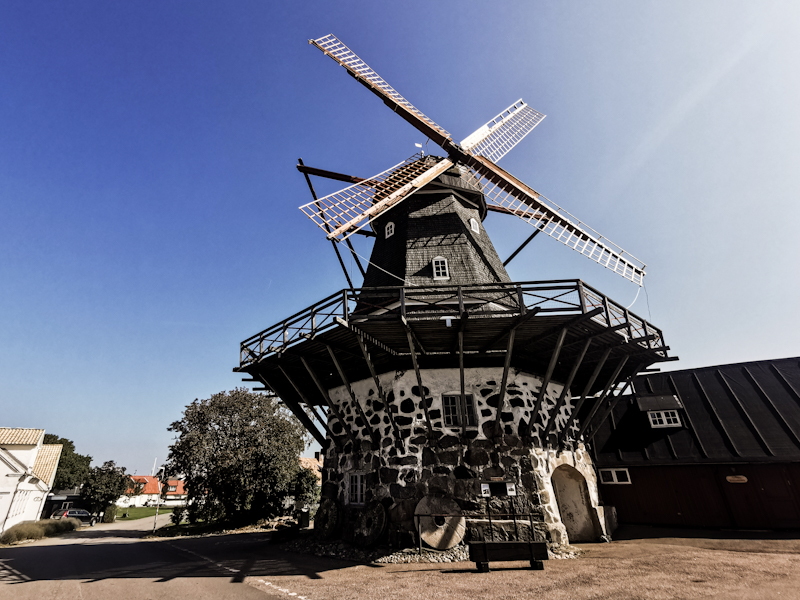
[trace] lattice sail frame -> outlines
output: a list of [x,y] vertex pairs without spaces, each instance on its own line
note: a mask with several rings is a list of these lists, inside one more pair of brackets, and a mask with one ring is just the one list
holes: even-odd
[[[646,265],[584,223],[495,164],[529,133],[545,117],[520,100],[456,145],[448,132],[411,104],[333,34],[309,42],[333,59],[401,116],[458,160],[469,165],[472,181],[482,187],[488,203],[520,218],[581,254],[642,287]],[[403,184],[389,196],[375,203],[375,181],[385,181],[403,168],[419,160],[419,154],[374,177],[299,208],[325,231],[328,238],[342,241],[371,222],[382,212],[406,198],[454,164],[450,159],[442,159],[429,170],[414,171],[415,177],[409,180],[403,179]]]
[[428,117],[410,103],[333,34],[332,34],[308,42],[315,46],[342,66],[359,81],[383,99],[386,103],[395,108],[402,107],[408,114],[400,115],[410,121],[415,120],[414,125],[438,144],[442,145],[446,140],[452,141],[452,135]]
[[448,159],[419,153],[375,176],[302,206],[301,210],[321,228],[326,231],[328,239],[344,240],[373,221],[377,216],[394,206],[437,177],[454,164]]
[[483,156],[496,163],[525,137],[544,119],[545,115],[533,109],[520,99],[462,141],[461,146],[465,151],[475,156]]
[[480,186],[488,204],[502,208],[506,212],[515,215],[532,226],[597,263],[642,287],[646,264],[639,260],[561,207],[489,161],[478,156],[478,161],[467,172],[470,183]]

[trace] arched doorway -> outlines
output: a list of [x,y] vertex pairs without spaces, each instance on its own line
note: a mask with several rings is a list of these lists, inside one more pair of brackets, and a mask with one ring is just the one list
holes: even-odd
[[566,529],[570,542],[591,542],[597,540],[599,536],[598,529],[591,505],[588,489],[585,479],[579,471],[568,465],[562,465],[553,471],[551,479],[562,523]]

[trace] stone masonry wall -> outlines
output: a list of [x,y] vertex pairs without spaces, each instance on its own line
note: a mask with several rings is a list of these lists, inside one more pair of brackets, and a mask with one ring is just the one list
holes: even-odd
[[[368,423],[363,423],[347,389],[343,386],[328,391],[356,439],[355,445],[345,439],[342,425],[334,415],[329,415],[330,427],[343,444],[340,450],[328,443],[322,475],[330,490],[335,485],[337,499],[344,508],[345,521],[355,519],[360,507],[353,507],[348,484],[350,475],[361,473],[365,481],[365,505],[381,502],[389,515],[390,540],[394,537],[398,544],[407,543],[406,537],[414,528],[413,513],[418,500],[427,495],[453,498],[468,518],[467,537],[480,537],[488,533],[486,524],[478,518],[485,513],[487,500],[481,497],[480,482],[496,478],[516,483],[518,496],[512,499],[492,498],[492,512],[508,512],[512,505],[515,512],[532,514],[530,527],[517,527],[514,535],[566,543],[566,531],[560,521],[555,495],[550,480],[553,470],[561,464],[569,464],[578,468],[594,491],[593,504],[597,504],[596,484],[589,456],[581,449],[558,456],[541,448],[540,436],[547,423],[547,409],[554,406],[563,388],[561,384],[551,382],[544,397],[540,421],[531,432],[532,442],[523,442],[520,431],[530,418],[542,381],[533,375],[513,370],[509,373],[505,405],[501,417],[503,434],[493,437],[502,373],[501,368],[478,368],[465,371],[465,393],[473,395],[476,426],[465,428],[444,426],[442,395],[460,394],[459,369],[423,370],[421,374],[432,428],[428,429],[415,373],[399,371],[382,374],[379,378],[400,435],[396,434],[373,380],[369,379],[351,383],[351,389],[365,414]],[[556,416],[555,431],[560,433],[573,408],[568,395],[564,405]],[[509,538],[508,528],[495,526],[495,539]],[[372,442],[368,427],[377,433],[378,443]]]

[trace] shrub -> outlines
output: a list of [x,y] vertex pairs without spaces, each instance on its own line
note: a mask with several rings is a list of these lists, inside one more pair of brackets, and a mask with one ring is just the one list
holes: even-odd
[[37,522],[24,522],[16,525],[10,528],[0,536],[0,544],[9,544],[28,539],[34,540],[52,536],[61,533],[77,529],[81,526],[81,522],[76,519],[62,519],[58,520],[44,519]]
[[103,517],[102,522],[105,523],[112,523],[115,521],[117,514],[117,506],[112,504],[106,507]]
[[185,507],[181,506],[176,506],[173,510],[171,516],[171,520],[174,525],[179,525],[183,519],[186,511]]

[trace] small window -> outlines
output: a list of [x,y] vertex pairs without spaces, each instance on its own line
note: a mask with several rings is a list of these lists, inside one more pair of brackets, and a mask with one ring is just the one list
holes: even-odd
[[602,484],[631,484],[631,482],[628,469],[600,469],[600,479]]
[[447,427],[461,427],[463,424],[469,427],[473,427],[476,425],[475,421],[473,395],[468,394],[463,397],[463,402],[461,394],[454,394],[452,395],[442,395],[442,402],[444,425]]
[[363,505],[365,501],[365,478],[363,473],[353,473],[349,475],[349,504],[354,505]]
[[395,224],[392,222],[388,222],[385,227],[385,238],[387,239],[394,235],[395,231]]
[[480,227],[478,222],[475,218],[471,218],[470,221],[470,227],[472,231],[476,233],[480,233]]
[[172,492],[176,491],[177,490],[177,486],[168,486],[167,491]]
[[677,410],[663,410],[661,411],[648,411],[648,415],[651,427],[654,428],[681,427],[681,422]]
[[437,257],[432,260],[433,272],[433,276],[434,280],[445,280],[450,278],[449,273],[447,259],[441,257]]

